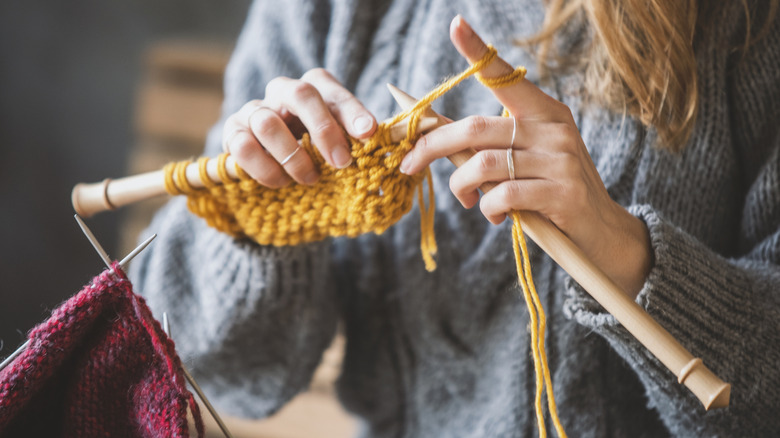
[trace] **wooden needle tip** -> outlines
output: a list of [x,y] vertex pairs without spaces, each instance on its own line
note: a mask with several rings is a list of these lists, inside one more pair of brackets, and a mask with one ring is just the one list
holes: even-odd
[[418,100],[400,89],[392,84],[388,83],[387,86],[388,90],[396,101],[403,109],[407,109],[414,105]]

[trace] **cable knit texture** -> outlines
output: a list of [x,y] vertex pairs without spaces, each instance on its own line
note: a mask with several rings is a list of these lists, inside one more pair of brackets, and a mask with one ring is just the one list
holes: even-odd
[[33,329],[29,336],[29,346],[0,373],[0,437],[35,437],[42,436],[75,437],[188,437],[187,408],[192,408],[199,434],[204,432],[197,405],[186,387],[179,360],[172,341],[166,337],[141,297],[134,294],[130,282],[115,262],[112,271],[106,270],[53,312],[51,318]]
[[[516,284],[509,223],[494,228],[477,210],[464,210],[447,189],[453,166],[443,160],[431,166],[436,192],[436,239],[439,246],[438,271],[427,274],[419,259],[419,215],[412,212],[382,234],[281,248],[261,246],[220,233],[188,213],[183,200],[173,200],[150,225],[161,238],[134,263],[133,275],[155,312],[169,311],[175,325],[189,327],[176,344],[206,392],[221,409],[237,415],[268,416],[305,388],[340,319],[348,342],[338,389],[342,403],[362,420],[364,437],[530,437],[536,434],[533,406],[534,373],[527,333],[529,318]],[[579,73],[558,77],[542,89],[568,106],[611,196],[648,225],[655,263],[636,301],[719,376],[733,385],[730,408],[707,412],[687,389],[545,255],[531,247],[533,276],[548,317],[547,351],[559,414],[568,433],[584,437],[654,437],[771,436],[779,430],[780,364],[780,142],[780,24],[776,21],[767,36],[745,53],[729,49],[744,42],[744,14],[739,1],[715,6],[717,29],[701,32],[696,43],[701,109],[690,143],[679,156],[654,147],[657,135],[629,118],[583,103]],[[262,98],[266,82],[277,76],[298,77],[315,66],[327,68],[381,120],[398,111],[384,84],[390,82],[419,97],[448,75],[467,66],[448,40],[449,20],[459,12],[512,64],[528,66],[528,80],[538,81],[532,57],[512,41],[538,30],[543,18],[542,4],[534,0],[469,2],[464,0],[292,1],[285,4],[256,0],[226,74],[225,118],[251,99]],[[467,82],[440,99],[434,109],[456,120],[472,114],[499,115],[502,107],[480,84]],[[559,39],[563,47],[575,47],[589,36],[588,30],[572,25]],[[205,152],[215,156],[221,148],[221,121],[211,134]],[[762,17],[763,2],[755,1],[756,17]]]

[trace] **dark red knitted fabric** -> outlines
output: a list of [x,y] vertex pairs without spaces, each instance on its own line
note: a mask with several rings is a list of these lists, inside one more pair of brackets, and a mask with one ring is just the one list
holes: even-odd
[[168,339],[141,297],[133,293],[130,281],[115,262],[113,266],[115,273],[106,270],[52,313],[51,318],[33,329],[29,334],[30,346],[0,373],[0,437],[188,437],[187,407],[192,409],[199,436],[203,436],[203,428],[197,405],[185,385],[180,363],[172,341]]

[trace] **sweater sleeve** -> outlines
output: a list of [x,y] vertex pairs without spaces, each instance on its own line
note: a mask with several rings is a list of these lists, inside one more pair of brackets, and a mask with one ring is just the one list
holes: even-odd
[[656,409],[673,436],[773,436],[780,428],[776,409],[780,402],[780,294],[780,132],[778,128],[780,85],[777,67],[780,61],[780,28],[776,20],[770,33],[736,64],[730,85],[733,141],[744,157],[741,165],[747,180],[741,222],[732,232],[738,234],[739,248],[735,254],[725,255],[718,253],[667,220],[650,205],[634,205],[629,210],[645,222],[649,230],[655,263],[636,301],[696,357],[701,358],[714,373],[733,386],[729,408],[706,412],[694,395],[611,316],[572,280],[569,285],[564,311],[577,321],[603,336],[634,370],[645,387],[649,407]]
[[[236,415],[254,417],[269,416],[299,392],[306,389],[322,353],[334,335],[337,320],[336,291],[331,266],[331,249],[328,242],[290,247],[262,247],[251,241],[238,240],[207,226],[205,221],[187,212],[185,199],[176,198],[157,214],[148,231],[158,233],[158,239],[132,263],[131,275],[138,292],[143,294],[158,318],[165,312],[169,314],[178,352],[209,397],[220,410]],[[276,2],[258,1],[253,4],[226,73],[223,119],[211,130],[206,147],[206,154],[214,155],[221,151],[221,133],[224,120],[251,99],[262,98],[265,84],[276,75],[297,76],[321,62],[324,38],[317,35],[326,33],[329,14],[321,2],[288,2],[282,7]]]

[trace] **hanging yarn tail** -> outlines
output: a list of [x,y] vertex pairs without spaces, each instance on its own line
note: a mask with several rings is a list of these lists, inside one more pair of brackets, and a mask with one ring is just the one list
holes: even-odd
[[426,270],[430,272],[435,270],[437,266],[433,257],[437,252],[437,245],[435,239],[435,230],[434,226],[435,218],[435,203],[433,183],[431,172],[429,167],[424,170],[424,179],[427,180],[428,190],[428,201],[427,206],[424,201],[422,182],[418,187],[418,201],[421,217],[420,221],[421,227],[421,250]]
[[559,419],[556,407],[545,346],[546,316],[534,284],[532,276],[527,246],[523,233],[520,216],[516,210],[510,213],[513,223],[512,228],[513,246],[517,267],[517,273],[529,313],[531,333],[531,344],[536,380],[535,408],[540,438],[545,438],[547,435],[543,412],[542,397],[546,390],[549,411],[558,436],[563,437],[567,436]]

